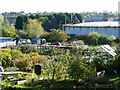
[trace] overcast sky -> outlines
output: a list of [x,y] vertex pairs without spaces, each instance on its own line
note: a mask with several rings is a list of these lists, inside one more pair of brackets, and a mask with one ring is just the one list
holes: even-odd
[[3,12],[18,12],[22,11],[27,12],[38,12],[36,11],[42,12],[46,11],[49,12],[53,12],[51,11],[58,12],[81,12],[86,11],[84,12],[90,11],[88,12],[94,11],[101,12],[105,10],[114,12],[118,11],[118,3],[120,0],[0,0],[0,13]]

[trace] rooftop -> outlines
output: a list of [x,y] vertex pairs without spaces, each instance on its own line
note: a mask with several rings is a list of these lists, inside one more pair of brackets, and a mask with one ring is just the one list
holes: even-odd
[[114,21],[105,21],[101,22],[87,22],[76,24],[66,24],[63,26],[73,26],[78,27],[76,26],[81,27],[120,27],[120,22]]

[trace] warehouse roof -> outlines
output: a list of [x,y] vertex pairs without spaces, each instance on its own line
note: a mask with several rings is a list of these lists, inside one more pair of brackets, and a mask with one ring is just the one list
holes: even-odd
[[103,22],[87,22],[76,24],[65,24],[65,26],[73,26],[86,27],[119,27],[120,26],[120,22],[114,21],[105,21]]

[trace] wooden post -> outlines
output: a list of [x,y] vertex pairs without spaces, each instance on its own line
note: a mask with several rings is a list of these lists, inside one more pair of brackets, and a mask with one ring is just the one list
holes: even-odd
[[54,80],[55,70],[56,69],[53,70],[52,81]]

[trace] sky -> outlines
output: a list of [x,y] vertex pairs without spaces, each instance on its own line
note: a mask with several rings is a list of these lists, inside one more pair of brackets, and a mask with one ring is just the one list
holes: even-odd
[[110,11],[114,12],[118,11],[118,3],[120,0],[0,0],[0,13],[5,12],[18,12],[23,11],[27,13],[31,12],[34,13],[39,11],[40,12],[45,12],[43,11],[52,12],[91,12],[95,11],[100,12],[106,11],[110,12]]

